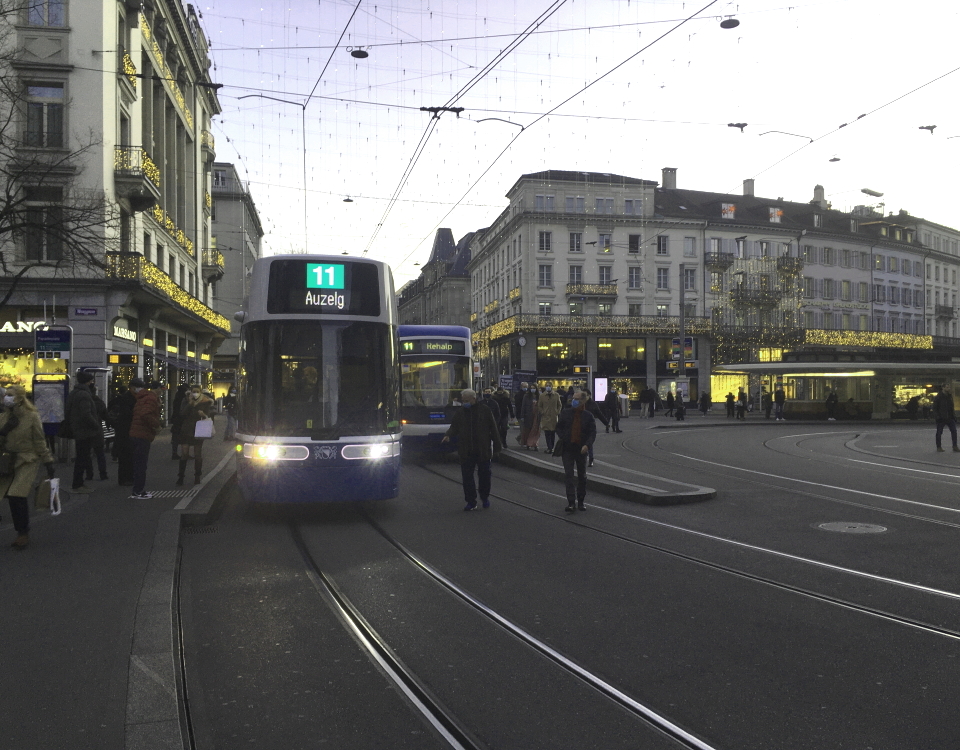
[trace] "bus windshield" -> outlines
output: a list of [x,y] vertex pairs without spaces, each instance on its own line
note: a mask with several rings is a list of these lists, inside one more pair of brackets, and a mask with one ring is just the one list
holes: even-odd
[[452,360],[410,361],[406,358],[401,358],[401,366],[403,386],[403,407],[415,407],[442,408],[453,404],[454,398],[459,402],[461,391],[469,386],[471,378],[469,357]]
[[247,434],[291,437],[308,436],[314,439],[337,439],[343,436],[364,436],[396,433],[400,430],[398,414],[399,385],[395,362],[395,338],[391,327],[382,323],[337,321],[276,320],[254,322],[244,325],[241,333],[239,431]]

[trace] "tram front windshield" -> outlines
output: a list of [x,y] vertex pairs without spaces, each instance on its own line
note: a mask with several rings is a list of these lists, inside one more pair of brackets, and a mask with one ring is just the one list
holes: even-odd
[[440,408],[452,405],[454,400],[460,401],[461,391],[469,387],[470,377],[470,358],[450,360],[411,361],[407,358],[402,358],[401,363],[403,386],[403,407],[417,407]]
[[293,321],[256,321],[244,326],[241,335],[241,397],[238,424],[240,432],[257,435],[298,437],[308,436],[314,439],[337,439],[342,436],[362,436],[391,434],[399,431],[398,402],[399,395],[394,334],[390,326],[381,323]]

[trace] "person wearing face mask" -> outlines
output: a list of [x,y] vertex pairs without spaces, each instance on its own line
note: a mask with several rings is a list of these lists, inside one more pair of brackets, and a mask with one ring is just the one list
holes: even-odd
[[38,469],[42,462],[46,467],[47,475],[52,479],[55,475],[54,459],[50,452],[38,412],[34,406],[26,397],[26,390],[21,386],[15,385],[7,388],[2,398],[3,410],[0,416],[0,439],[4,451],[14,454],[14,474],[0,478],[0,497],[7,496],[14,526],[17,536],[12,545],[15,550],[23,550],[29,545],[29,508],[27,498],[33,487]]
[[76,384],[65,402],[65,418],[75,441],[75,454],[73,477],[71,491],[75,493],[91,493],[93,488],[84,486],[84,477],[93,475],[91,453],[95,444],[104,442],[102,424],[93,395],[93,387],[94,375],[87,371],[81,371],[76,376]]
[[[567,407],[563,409],[559,417],[556,431],[562,442],[562,450],[561,454],[565,475],[566,493],[568,504],[564,511],[571,514],[576,510],[585,511],[587,457],[596,438],[597,430],[594,416],[586,409],[587,395],[579,390],[574,395]],[[574,478],[574,466],[577,471],[577,479]]]
[[186,468],[190,458],[194,459],[194,471],[195,485],[201,481],[203,459],[202,455],[203,439],[195,437],[196,425],[199,420],[211,417],[214,404],[212,399],[203,394],[199,385],[194,385],[181,407],[180,413],[181,421],[179,470],[176,485],[183,486]]
[[[471,389],[464,389],[459,396],[463,407],[456,410],[449,427],[441,443],[447,443],[453,438],[457,438],[457,449],[460,460],[465,504],[465,511],[476,510],[478,491],[483,508],[490,508],[489,494],[491,487],[491,458],[502,450],[497,424],[487,402],[477,403],[477,393]],[[473,479],[476,470],[478,483]]]
[[152,390],[147,388],[143,380],[139,378],[135,378],[130,381],[129,387],[136,400],[133,410],[129,432],[129,440],[131,457],[133,485],[130,499],[151,499],[153,494],[145,491],[146,474],[149,454],[151,444],[162,427],[161,410],[158,397]]
[[491,388],[484,389],[482,394],[483,402],[491,411],[498,426],[498,435],[501,415],[499,405],[493,398],[493,393]]
[[227,417],[223,440],[224,442],[235,441],[235,436],[237,424],[236,416],[237,412],[237,391],[235,386],[230,386],[227,396],[224,397],[222,404]]
[[553,385],[546,385],[544,392],[539,397],[537,407],[541,428],[545,435],[547,451],[552,454],[555,445],[557,420],[559,416],[562,406],[559,395],[553,391]]

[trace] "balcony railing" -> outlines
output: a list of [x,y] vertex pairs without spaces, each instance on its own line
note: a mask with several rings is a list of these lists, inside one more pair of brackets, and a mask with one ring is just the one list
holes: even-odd
[[600,297],[618,297],[618,287],[616,283],[602,284],[586,284],[568,283],[566,286],[566,295],[571,296]]
[[218,314],[173,282],[167,274],[138,254],[132,253],[107,253],[105,274],[108,279],[135,281],[152,288],[166,296],[172,303],[209,323],[229,335],[231,328],[230,320]]
[[737,285],[730,290],[730,299],[732,304],[736,305],[747,306],[764,307],[771,308],[776,306],[780,301],[782,297],[782,292],[774,289],[767,289]]
[[158,190],[161,185],[161,175],[159,169],[145,150],[141,146],[117,145],[115,149],[115,174],[130,177],[146,177]]
[[777,268],[778,272],[784,275],[797,275],[802,272],[804,265],[803,259],[790,257],[781,257],[777,259]]
[[134,90],[137,88],[137,69],[130,55],[127,50],[122,48],[119,49],[120,61],[120,72],[128,81]]
[[948,305],[936,304],[935,307],[935,317],[942,319],[952,319],[956,317],[956,313],[954,308]]
[[707,268],[724,270],[730,267],[734,261],[734,257],[733,253],[715,252],[708,252],[704,254],[704,263]]
[[203,251],[202,256],[202,267],[203,277],[208,281],[221,279],[224,274],[224,256],[220,251],[214,248],[208,248]]
[[515,287],[509,291],[509,299],[512,300],[519,298],[521,295],[521,287]]

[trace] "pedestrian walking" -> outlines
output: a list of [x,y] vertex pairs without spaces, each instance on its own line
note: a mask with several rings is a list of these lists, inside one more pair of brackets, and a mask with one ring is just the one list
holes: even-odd
[[[582,391],[575,393],[567,407],[563,409],[558,420],[557,433],[561,441],[561,456],[564,468],[567,505],[565,512],[572,513],[576,510],[585,511],[585,501],[587,485],[586,461],[597,434],[596,422],[593,415],[586,408],[586,395]],[[574,474],[575,467],[577,475],[575,479]]]
[[555,434],[557,419],[562,407],[558,393],[553,392],[553,386],[548,384],[538,399],[537,406],[541,429],[545,436],[547,452],[552,453],[555,445]]
[[[526,395],[528,388],[528,383],[520,383],[520,389],[513,396],[513,411],[514,417],[521,426],[522,427],[521,421],[522,403]],[[518,442],[521,442],[519,435],[518,437]]]
[[[149,499],[154,496],[145,490],[147,464],[151,445],[162,426],[160,403],[158,398],[151,388],[147,388],[143,380],[139,378],[133,378],[129,387],[136,400],[133,410],[129,432],[129,439],[132,462],[133,488],[129,499]],[[150,385],[160,387],[154,382]]]
[[682,391],[678,391],[675,403],[675,417],[677,421],[685,421],[686,407]]
[[[491,488],[491,460],[493,455],[499,454],[503,446],[499,438],[499,431],[492,412],[486,402],[478,403],[476,392],[470,389],[466,389],[461,392],[462,407],[456,410],[442,442],[447,443],[453,438],[457,438],[457,448],[460,461],[465,504],[464,511],[471,511],[477,508],[477,499],[478,495],[484,509],[490,507],[489,495]],[[474,474],[476,470],[477,476],[475,481]]]
[[785,392],[782,385],[778,385],[774,393],[774,414],[776,421],[784,421]]
[[735,410],[736,398],[732,392],[728,392],[725,398],[726,410],[726,414],[728,418],[735,416]]
[[538,394],[535,386],[531,386],[524,396],[521,406],[520,418],[521,422],[520,444],[527,449],[536,451],[540,434],[539,415],[537,407],[538,399]]
[[[108,418],[107,407],[99,395],[96,386],[91,382],[90,388],[94,401],[98,418],[101,425],[100,437],[94,437],[91,443],[91,449],[96,460],[100,481],[108,480],[105,438],[103,427],[108,424]],[[92,461],[86,471],[86,480],[94,480]]]
[[746,410],[747,412],[747,403],[748,397],[743,388],[739,388],[736,404],[736,416],[737,420],[745,420]]
[[764,388],[761,395],[761,406],[764,411],[766,419],[770,419],[773,406],[773,400],[769,392]]
[[704,391],[700,394],[699,403],[699,409],[702,413],[704,417],[706,417],[711,407],[711,398],[709,393]]
[[652,418],[654,415],[656,396],[655,391],[651,388],[644,386],[639,395],[639,398],[642,418]]
[[115,436],[110,454],[117,462],[117,480],[119,486],[131,486],[133,482],[133,466],[129,434],[136,399],[128,387],[112,399],[108,411],[108,417],[115,431]]
[[611,426],[615,433],[622,433],[619,425],[620,421],[620,400],[617,388],[610,388],[604,398],[604,406],[610,423],[606,428],[608,432]]
[[203,419],[212,418],[214,403],[210,396],[203,394],[200,385],[192,385],[180,408],[179,467],[176,485],[183,486],[187,464],[192,459],[194,463],[194,483],[198,485],[201,479],[203,463],[203,445],[205,438],[199,438],[195,436],[197,422]]
[[92,391],[94,375],[86,371],[80,371],[76,377],[76,384],[65,401],[65,418],[71,435],[75,442],[75,457],[71,491],[75,493],[89,493],[94,490],[84,485],[84,478],[87,474],[92,477],[91,451],[95,442],[103,440],[103,430]]
[[226,415],[226,425],[223,440],[224,442],[235,441],[236,437],[237,419],[237,391],[235,386],[230,386],[228,393],[223,399],[223,408]]
[[49,478],[55,478],[54,459],[50,452],[39,415],[35,407],[26,397],[26,391],[22,386],[14,385],[4,389],[0,388],[2,394],[2,412],[0,416],[0,446],[4,452],[13,454],[12,474],[0,477],[0,497],[7,496],[16,536],[11,546],[18,551],[24,550],[29,544],[29,507],[27,499],[33,487],[40,464],[44,464]]
[[959,451],[954,399],[949,386],[944,384],[933,401],[933,412],[936,423],[936,435],[935,439],[937,452],[944,452],[941,441],[944,426],[949,428],[954,453]]
[[665,401],[666,407],[665,417],[669,417],[674,415],[675,401],[675,397],[673,391],[668,391]]
[[183,384],[178,387],[173,400],[170,411],[171,441],[171,460],[180,460],[178,449],[180,443],[182,420],[180,414],[183,403],[191,387],[190,385]]
[[485,388],[482,393],[482,401],[491,411],[498,426],[498,433],[499,435],[500,412],[499,404],[493,399],[493,393],[491,388]]
[[831,391],[828,395],[825,401],[825,406],[827,414],[827,421],[836,421],[839,400],[837,395],[835,392]]
[[500,417],[498,426],[502,444],[505,448],[510,419],[514,418],[513,403],[509,395],[503,388],[500,388],[493,393],[493,398],[500,410]]

